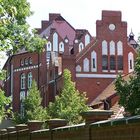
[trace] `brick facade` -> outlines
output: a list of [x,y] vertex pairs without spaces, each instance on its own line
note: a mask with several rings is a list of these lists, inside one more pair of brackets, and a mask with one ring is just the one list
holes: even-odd
[[[92,37],[88,31],[84,29],[76,29],[69,24],[60,14],[49,14],[49,20],[43,21],[41,27],[37,29],[40,36],[47,39],[47,43],[45,47],[45,51],[40,54],[36,53],[22,52],[22,51],[15,55],[9,57],[3,69],[8,69],[7,75],[7,79],[5,83],[5,88],[7,96],[13,95],[13,107],[15,111],[19,110],[20,106],[21,80],[21,74],[24,73],[26,77],[25,88],[24,90],[27,95],[28,87],[27,89],[28,81],[27,77],[30,71],[32,74],[32,79],[35,79],[41,92],[41,96],[43,97],[43,105],[47,106],[50,101],[54,101],[55,96],[60,93],[62,86],[62,79],[61,75],[64,69],[66,68],[70,70],[72,74],[72,79],[76,84],[77,89],[82,92],[86,92],[88,99],[88,105],[98,96],[102,93],[106,87],[108,87],[116,77],[118,73],[127,74],[134,70],[134,60],[136,56],[136,50],[134,46],[137,46],[134,42],[133,34],[131,32],[131,40],[134,44],[130,45],[130,37],[128,40],[127,33],[127,22],[122,21],[122,16],[120,11],[102,11],[102,19],[96,21],[96,37]],[[32,60],[32,64],[26,65],[25,57],[29,60],[30,57]],[[21,66],[21,59],[25,65]]]

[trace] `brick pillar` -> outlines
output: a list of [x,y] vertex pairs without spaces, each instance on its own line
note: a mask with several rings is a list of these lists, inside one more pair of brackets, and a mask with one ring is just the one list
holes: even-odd
[[81,114],[84,119],[85,119],[86,124],[88,124],[93,123],[98,121],[107,120],[109,118],[110,118],[111,115],[113,115],[113,111],[107,110],[88,110],[90,111],[82,112]]
[[0,129],[0,140],[2,140],[2,135],[7,134],[7,129]]
[[28,125],[24,124],[20,124],[15,126],[16,127],[16,131],[25,130],[29,129],[28,128]]
[[14,127],[10,127],[6,128],[8,133],[13,132],[17,131],[16,130],[16,128]]
[[66,126],[68,122],[64,119],[51,119],[47,121],[48,125],[49,125],[49,129],[53,129],[59,127]]
[[30,121],[27,123],[30,131],[33,131],[42,129],[42,126],[44,122],[43,121],[33,120],[31,121]]

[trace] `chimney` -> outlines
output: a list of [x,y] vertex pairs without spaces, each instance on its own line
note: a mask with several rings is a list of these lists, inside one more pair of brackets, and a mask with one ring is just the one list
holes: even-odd
[[113,111],[107,110],[88,110],[90,111],[83,112],[81,113],[82,117],[86,120],[85,121],[86,124],[90,124],[98,121],[106,120],[111,117],[112,114],[113,116]]

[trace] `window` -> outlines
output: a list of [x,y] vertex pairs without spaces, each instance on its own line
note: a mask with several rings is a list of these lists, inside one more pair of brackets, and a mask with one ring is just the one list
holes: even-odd
[[115,56],[113,55],[114,56],[110,56],[110,70],[116,70],[116,69]]
[[51,53],[52,52],[48,51],[46,53],[46,60],[47,64],[49,64],[51,57]]
[[46,50],[48,51],[52,51],[52,46],[50,41],[49,41],[46,46]]
[[85,46],[87,46],[90,42],[90,38],[89,34],[86,34],[85,37]]
[[105,41],[102,41],[102,55],[108,55],[108,52],[107,41],[103,40]]
[[111,41],[110,44],[110,55],[115,55],[115,45],[114,41]]
[[58,35],[59,34],[55,33],[53,35],[53,51],[54,51],[58,52]]
[[24,115],[24,111],[25,113],[23,101],[25,98],[25,91],[21,91],[20,94],[20,113],[23,118]]
[[30,56],[29,60],[29,64],[32,64],[32,58]]
[[92,72],[96,72],[97,70],[97,55],[95,51],[94,50],[91,54],[91,70]]
[[21,89],[25,89],[25,78],[26,78],[24,73],[22,74],[21,75],[20,79],[21,85]]
[[129,67],[128,71],[130,72],[134,71],[134,56],[132,52],[129,52],[128,57],[128,69]]
[[84,63],[83,66],[83,71],[85,72],[89,72],[89,61],[86,57],[83,62]]
[[20,66],[23,66],[24,64],[24,62],[21,58],[20,62]]
[[120,40],[117,44],[117,55],[123,55],[123,46],[121,41]]
[[96,68],[95,65],[95,59],[93,57],[93,69]]
[[76,67],[76,72],[81,72],[81,67],[82,66],[78,65]]
[[132,69],[132,60],[130,60],[130,69]]
[[108,70],[108,56],[106,55],[102,55],[102,70]]
[[32,73],[30,71],[28,74],[28,88],[31,88],[32,84]]
[[84,46],[82,42],[79,44],[79,52],[81,52],[84,48]]
[[24,61],[25,65],[28,65],[28,59],[26,57]]
[[59,45],[59,52],[63,53],[64,51],[64,43],[62,41]]
[[123,70],[123,56],[119,55],[121,56],[118,56],[118,65],[117,63],[118,67],[118,70]]

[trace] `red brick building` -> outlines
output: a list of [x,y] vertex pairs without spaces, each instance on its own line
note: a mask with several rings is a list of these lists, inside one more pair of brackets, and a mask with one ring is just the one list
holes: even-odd
[[73,81],[75,81],[77,89],[82,92],[87,92],[88,102],[89,105],[109,86],[116,77],[118,73],[123,73],[121,74],[126,75],[134,70],[134,60],[136,56],[136,50],[137,44],[135,40],[132,31],[129,37],[127,37],[127,23],[121,20],[122,15],[120,11],[102,11],[102,19],[96,21],[96,37],[92,37],[88,31],[84,29],[76,29],[69,24],[60,14],[49,14],[49,21],[42,21],[42,27],[37,29],[40,36],[47,39],[47,43],[45,47],[45,51],[40,54],[36,53],[31,53],[22,50],[17,54],[9,57],[4,67],[7,71],[7,78],[5,84],[6,92],[8,96],[12,95],[13,102],[13,106],[14,110],[19,110],[21,105],[20,103],[22,98],[25,98],[27,95],[33,79],[37,80],[38,88],[40,89],[43,100],[43,104],[44,106],[48,105],[49,101],[53,101],[56,94],[58,94],[62,87],[61,76],[63,69],[68,68],[71,72]]

